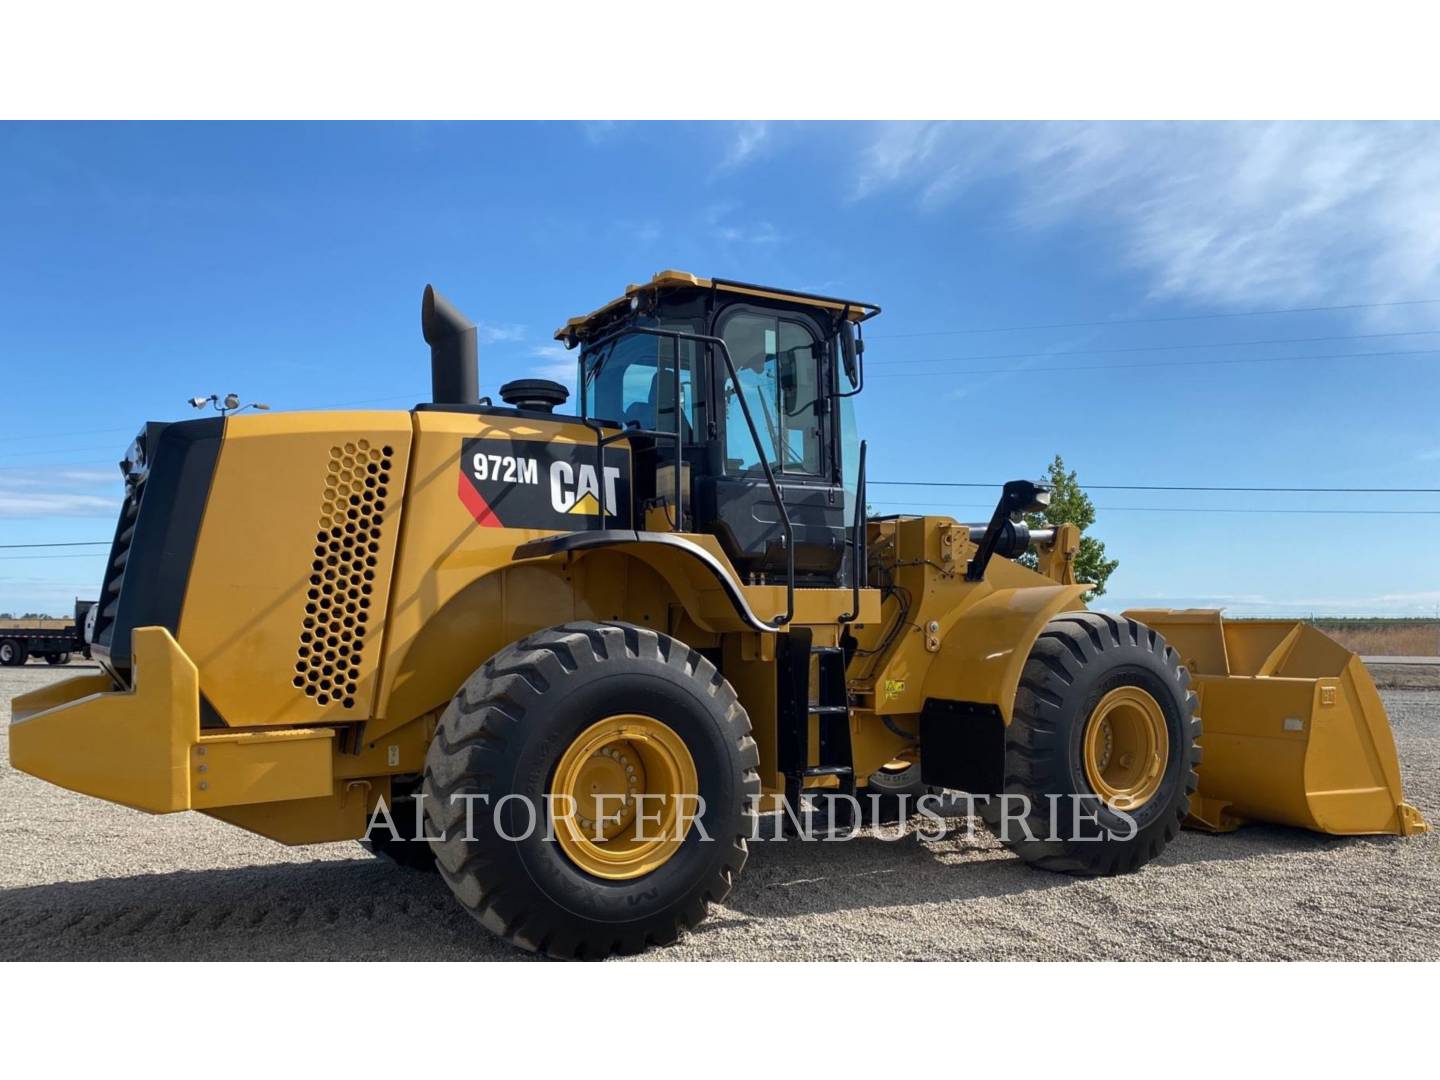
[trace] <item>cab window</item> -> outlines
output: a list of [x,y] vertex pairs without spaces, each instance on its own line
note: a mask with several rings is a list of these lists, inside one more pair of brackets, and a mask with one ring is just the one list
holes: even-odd
[[[629,334],[585,358],[589,415],[626,424],[633,423],[646,430],[672,431],[674,427],[674,405],[671,379],[677,342],[673,339],[644,334]],[[681,340],[679,344],[681,391],[682,428],[687,444],[694,441],[694,433],[704,426],[697,421],[703,410],[703,381],[697,378],[698,364],[695,342]]]
[[822,468],[822,436],[820,420],[819,348],[810,331],[803,324],[760,313],[738,312],[725,321],[723,335],[738,377],[738,387],[726,376],[724,388],[725,436],[727,471],[732,473],[760,469],[760,456],[746,424],[739,398],[742,393],[759,437],[759,449],[776,472],[820,475]]

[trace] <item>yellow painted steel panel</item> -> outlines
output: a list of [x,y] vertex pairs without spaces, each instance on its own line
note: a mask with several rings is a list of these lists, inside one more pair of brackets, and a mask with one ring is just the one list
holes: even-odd
[[[198,677],[195,666],[164,628],[146,627],[132,631],[134,689],[95,693],[96,681],[90,677],[67,681],[50,692],[17,697],[10,732],[10,754],[12,766],[65,788],[151,812],[170,812],[189,808],[188,752],[199,731]],[[65,690],[69,700],[58,703],[56,689]]]
[[202,692],[229,726],[305,725],[363,718],[370,714],[374,696],[411,438],[410,414],[390,412],[284,413],[229,418],[203,518],[177,638],[199,668]]
[[376,803],[381,796],[389,797],[388,780],[375,783],[339,783],[328,795],[282,802],[264,802],[202,810],[207,815],[286,845],[315,844],[359,839],[363,836]]
[[1412,834],[1428,828],[1418,811],[1404,802],[1398,758],[1384,706],[1369,674],[1358,657],[1311,625],[1281,620],[1224,620],[1214,611],[1137,610],[1126,613],[1159,631],[1178,651],[1191,672],[1203,728],[1199,788],[1192,802],[1191,822],[1221,832],[1251,821],[1289,825],[1334,834]]
[[559,443],[594,445],[594,433],[579,423],[437,411],[414,413],[415,434],[387,633],[380,693],[374,712],[384,721],[366,726],[368,739],[446,703],[467,677],[490,655],[532,630],[578,618],[609,617],[612,612],[595,612],[577,592],[573,575],[562,565],[545,561],[511,565],[516,546],[557,531],[483,526],[456,492],[462,478],[460,458],[463,440],[486,438],[546,440]]
[[333,786],[334,728],[290,729],[252,733],[225,734],[202,737],[191,753],[192,808],[197,809],[328,796]]
[[[1082,609],[1085,587],[1048,584],[1028,587],[991,588],[971,592],[971,602],[936,617],[934,631],[914,636],[906,654],[910,662],[892,665],[885,677],[906,682],[905,694],[912,694],[913,710],[918,712],[926,698],[990,703],[996,705],[1007,725],[1011,716],[1021,671],[1034,643],[1051,618],[1065,611]],[[923,645],[926,637],[939,638],[939,650],[933,653]]]
[[157,814],[245,803],[307,799],[328,794],[333,788],[334,728],[201,733],[197,668],[165,628],[141,626],[133,631],[133,688],[116,690],[108,677],[84,676],[17,698],[11,728],[11,763],[17,768],[65,788]]

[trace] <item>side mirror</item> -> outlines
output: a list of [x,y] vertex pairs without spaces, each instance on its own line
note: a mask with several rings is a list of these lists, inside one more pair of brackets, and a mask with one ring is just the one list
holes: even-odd
[[847,321],[842,326],[839,336],[843,371],[852,388],[859,389],[860,383],[858,351],[854,334],[854,325]]

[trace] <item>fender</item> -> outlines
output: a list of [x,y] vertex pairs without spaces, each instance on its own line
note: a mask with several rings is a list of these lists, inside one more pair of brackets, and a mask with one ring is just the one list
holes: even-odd
[[[605,548],[616,550],[638,557],[653,567],[685,601],[692,618],[705,629],[717,632],[745,629],[774,634],[777,629],[759,617],[751,607],[733,571],[714,554],[692,540],[670,533],[620,529],[559,534],[522,544],[516,548],[513,557],[518,561]],[[727,604],[716,605],[703,602],[701,594],[713,594],[717,586]]]
[[1006,725],[1010,722],[1021,672],[1034,643],[1050,619],[1061,612],[1085,609],[1083,598],[1089,587],[1080,584],[997,588],[955,612],[952,619],[941,625],[941,645],[925,674],[923,698],[996,705]]

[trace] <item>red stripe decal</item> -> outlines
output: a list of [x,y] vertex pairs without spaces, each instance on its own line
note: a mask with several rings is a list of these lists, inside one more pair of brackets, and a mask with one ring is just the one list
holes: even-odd
[[504,528],[503,524],[483,497],[469,481],[463,471],[459,474],[458,494],[460,499],[481,527],[491,527]]

